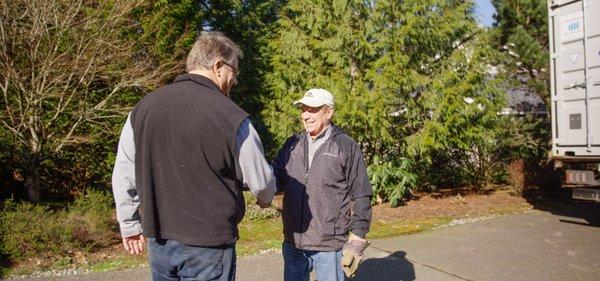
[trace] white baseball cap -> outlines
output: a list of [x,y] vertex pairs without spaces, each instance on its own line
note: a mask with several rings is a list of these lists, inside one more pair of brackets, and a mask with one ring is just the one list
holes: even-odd
[[308,90],[300,100],[294,102],[293,104],[296,105],[302,104],[311,107],[320,107],[326,105],[333,107],[334,106],[334,102],[332,94],[328,91],[324,89],[318,88]]

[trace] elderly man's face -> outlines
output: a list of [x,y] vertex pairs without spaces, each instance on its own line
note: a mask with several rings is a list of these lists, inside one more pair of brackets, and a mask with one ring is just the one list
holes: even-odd
[[305,129],[311,137],[315,137],[322,133],[327,126],[329,124],[333,114],[333,108],[326,105],[319,107],[311,107],[304,105],[301,108],[301,118]]

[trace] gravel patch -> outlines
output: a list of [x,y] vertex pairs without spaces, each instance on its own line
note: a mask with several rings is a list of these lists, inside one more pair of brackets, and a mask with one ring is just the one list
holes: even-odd
[[7,279],[23,279],[35,277],[56,277],[65,276],[76,275],[91,272],[91,270],[87,269],[81,269],[75,268],[75,269],[53,270],[49,271],[33,272],[32,274],[26,275],[11,276]]

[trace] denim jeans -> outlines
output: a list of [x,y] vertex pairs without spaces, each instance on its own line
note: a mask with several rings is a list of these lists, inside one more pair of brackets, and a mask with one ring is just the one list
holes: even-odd
[[174,240],[148,238],[148,253],[152,276],[152,280],[156,281],[193,280],[235,280],[236,261],[235,244],[226,245],[217,247],[205,247],[184,245]]
[[342,251],[327,252],[311,251],[297,249],[293,244],[284,242],[282,246],[282,250],[284,261],[284,281],[308,281],[310,277],[310,273],[314,267],[316,271],[318,281],[341,281],[345,280],[344,274],[341,265]]

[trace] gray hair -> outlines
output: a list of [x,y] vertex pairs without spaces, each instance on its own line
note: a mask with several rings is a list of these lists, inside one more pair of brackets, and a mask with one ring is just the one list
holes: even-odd
[[221,32],[211,31],[206,31],[201,33],[195,42],[186,60],[186,71],[189,72],[200,69],[205,70],[211,69],[216,60],[223,60],[230,63],[237,57],[238,59],[243,57],[243,53],[239,46],[223,34]]

